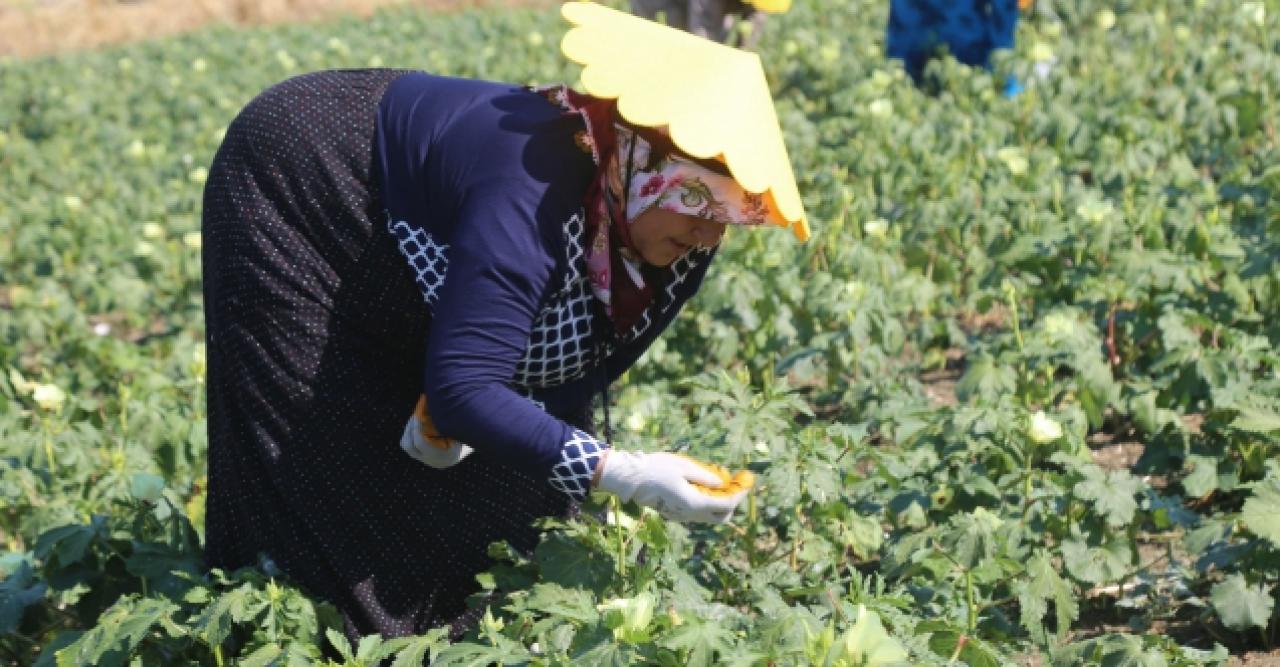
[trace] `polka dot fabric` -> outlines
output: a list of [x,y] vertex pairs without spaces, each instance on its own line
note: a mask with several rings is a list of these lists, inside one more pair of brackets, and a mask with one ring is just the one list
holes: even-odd
[[[464,600],[478,589],[473,576],[490,566],[487,545],[503,539],[524,553],[538,544],[534,518],[575,514],[573,502],[544,476],[527,474],[478,453],[444,471],[413,463],[398,447],[399,435],[422,389],[421,364],[431,316],[423,297],[432,275],[406,270],[401,236],[388,232],[372,154],[376,107],[384,89],[400,73],[383,69],[311,73],[276,85],[255,98],[232,123],[210,169],[205,192],[203,262],[209,372],[209,490],[206,526],[208,565],[230,569],[273,561],[290,581],[339,606],[350,637],[372,633],[397,637],[448,624],[456,637],[476,619]],[[591,431],[587,402],[560,417],[585,432]],[[420,251],[445,255],[418,240]]]

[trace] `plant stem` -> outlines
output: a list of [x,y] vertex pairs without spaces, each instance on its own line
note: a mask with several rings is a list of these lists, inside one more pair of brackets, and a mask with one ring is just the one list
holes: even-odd
[[976,629],[976,621],[979,611],[975,602],[974,595],[974,585],[971,569],[965,569],[965,574],[966,596],[968,611],[967,626],[970,633],[973,633]]
[[623,532],[621,503],[617,496],[610,496],[610,506],[614,515],[615,523],[616,540],[618,547],[618,573],[620,578],[626,578],[626,567],[625,536]]
[[1011,312],[1011,318],[1013,330],[1020,354],[1024,352],[1024,341],[1020,327],[1020,315],[1017,300],[1017,295],[1016,288],[1009,284],[1005,289],[1007,302]]
[[51,474],[56,474],[57,470],[57,464],[54,454],[52,438],[49,432],[48,420],[47,417],[42,415],[40,419],[41,423],[41,430],[47,465],[48,465]]

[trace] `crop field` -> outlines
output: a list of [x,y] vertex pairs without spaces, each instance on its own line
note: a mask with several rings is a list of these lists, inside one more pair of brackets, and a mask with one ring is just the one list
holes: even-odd
[[[321,68],[391,66],[522,83],[572,81],[577,75],[555,48],[565,28],[553,9],[433,14],[403,9],[318,25],[200,31],[181,37],[46,59],[0,61],[0,664],[23,665],[379,665],[490,665],[1165,665],[1280,664],[1280,104],[1280,4],[1229,0],[1048,0],[1019,25],[1017,51],[1001,54],[990,73],[939,60],[919,88],[882,55],[887,2],[804,0],[767,24],[760,47],[815,235],[803,246],[779,230],[732,231],[698,298],[613,392],[614,441],[625,448],[681,448],[758,478],[732,526],[683,526],[597,496],[580,522],[547,521],[543,543],[530,555],[497,545],[477,603],[490,609],[467,640],[450,645],[440,634],[347,643],[332,609],[268,571],[208,572],[201,561],[206,456],[199,216],[205,171],[233,114],[268,84]],[[1002,94],[1009,74],[1025,89],[1012,99]]]

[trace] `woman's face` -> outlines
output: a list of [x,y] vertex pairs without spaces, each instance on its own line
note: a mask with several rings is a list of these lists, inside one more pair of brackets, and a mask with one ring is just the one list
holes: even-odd
[[644,262],[656,266],[667,266],[694,246],[713,247],[719,243],[724,233],[726,224],[670,211],[654,206],[641,213],[632,221],[630,231],[631,239]]

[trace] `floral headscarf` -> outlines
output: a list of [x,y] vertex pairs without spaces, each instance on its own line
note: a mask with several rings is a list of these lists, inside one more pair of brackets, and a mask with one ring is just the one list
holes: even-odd
[[578,145],[591,153],[599,169],[597,178],[589,188],[584,202],[588,243],[585,252],[591,287],[620,333],[630,329],[653,300],[652,270],[648,272],[631,239],[630,226],[639,214],[655,206],[674,212],[728,224],[759,225],[766,223],[769,212],[762,195],[746,192],[720,165],[684,156],[661,133],[628,127],[617,116],[615,102],[583,95],[565,86],[553,86],[540,91],[565,111],[582,115],[587,128],[577,136]]

